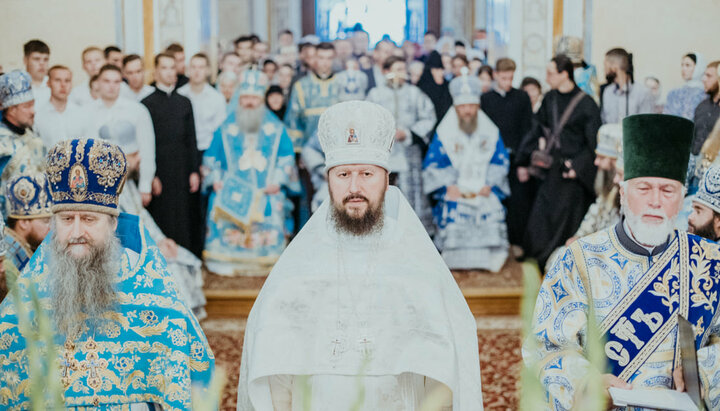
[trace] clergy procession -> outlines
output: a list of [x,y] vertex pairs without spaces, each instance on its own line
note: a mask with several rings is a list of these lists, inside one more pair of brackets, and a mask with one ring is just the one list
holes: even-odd
[[[159,34],[146,17],[144,53],[122,42],[106,44],[79,30],[83,43],[65,44],[28,26],[17,43],[2,41],[11,52],[0,52],[0,370],[0,409],[325,411],[426,410],[720,410],[720,128],[720,56],[696,53],[691,36],[684,38],[669,70],[640,65],[657,58],[655,49],[605,41],[555,30],[552,45],[534,67],[524,51],[499,41],[493,30],[433,30],[429,15],[421,31],[400,41],[366,21],[311,32],[286,29],[264,35],[235,30],[230,41],[205,44]],[[161,18],[179,18],[167,7],[155,6]],[[662,77],[654,71],[680,74],[683,80]],[[680,85],[663,94],[660,83]]]

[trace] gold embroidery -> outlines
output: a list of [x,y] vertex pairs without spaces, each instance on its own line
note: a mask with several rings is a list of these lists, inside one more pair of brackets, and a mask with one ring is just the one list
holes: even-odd
[[97,180],[100,185],[106,187],[111,187],[115,185],[118,179],[125,175],[126,168],[126,164],[124,156],[116,147],[101,141],[95,141],[88,154],[88,162],[90,170],[94,172],[97,176]]
[[84,157],[84,151],[85,145],[87,140],[83,139],[79,139],[78,142],[76,149],[75,158],[77,163],[81,163],[83,161]]
[[707,310],[714,313],[718,296],[716,291],[711,292],[718,280],[717,276],[711,277],[710,271],[712,261],[708,259],[707,252],[709,251],[707,245],[702,242],[693,245],[693,254],[689,266],[690,271],[693,275],[690,293],[690,300],[693,307],[703,306]]
[[[90,201],[106,205],[113,204],[117,203],[117,195],[94,193],[86,194],[86,199],[90,200]],[[70,194],[70,193],[62,191],[53,191],[52,194],[53,201],[57,203],[58,202],[66,201],[71,199],[75,201],[83,201],[81,200],[76,200],[75,193]]]
[[71,155],[71,141],[67,140],[57,144],[48,154],[48,158],[46,171],[49,181],[53,183],[58,183],[61,179],[63,171],[69,166]]

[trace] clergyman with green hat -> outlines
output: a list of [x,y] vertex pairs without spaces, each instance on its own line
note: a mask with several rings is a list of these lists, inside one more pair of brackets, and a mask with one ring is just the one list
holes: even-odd
[[[678,314],[688,319],[695,327],[699,369],[704,400],[709,404],[720,403],[720,384],[709,383],[720,377],[720,320],[717,315],[720,269],[720,246],[695,235],[673,229],[685,192],[684,183],[693,132],[693,122],[680,117],[655,114],[632,115],[623,120],[623,144],[624,178],[620,190],[623,218],[616,225],[579,239],[570,245],[564,255],[555,262],[544,278],[536,303],[532,336],[539,344],[533,349],[529,343],[523,353],[525,361],[536,369],[548,395],[546,409],[571,409],[585,394],[587,385],[594,373],[600,373],[604,388],[615,387],[627,389],[684,389],[677,338]],[[589,307],[593,309],[607,363],[607,369],[594,370],[586,355]]]

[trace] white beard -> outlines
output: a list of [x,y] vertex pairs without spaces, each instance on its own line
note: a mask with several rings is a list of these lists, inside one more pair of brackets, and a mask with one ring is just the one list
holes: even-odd
[[667,240],[674,230],[677,216],[670,218],[662,211],[643,212],[654,216],[663,217],[663,222],[656,224],[649,224],[642,221],[642,215],[637,215],[632,212],[628,206],[625,197],[622,200],[622,211],[625,216],[628,225],[632,235],[636,241],[645,246],[654,247],[664,244]]

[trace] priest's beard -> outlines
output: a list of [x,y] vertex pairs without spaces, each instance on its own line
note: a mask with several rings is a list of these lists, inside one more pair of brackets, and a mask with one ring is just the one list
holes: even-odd
[[[633,237],[642,245],[652,247],[658,246],[665,243],[672,232],[674,231],[675,223],[677,216],[670,218],[662,211],[657,211],[647,210],[639,215],[633,213],[627,203],[627,200],[624,196],[621,201],[622,205],[622,211],[625,217]],[[658,224],[649,224],[642,221],[642,214],[645,214],[660,217],[664,220]]]
[[252,109],[246,108],[239,108],[236,114],[237,121],[240,129],[244,133],[257,133],[259,130],[262,123],[264,111],[264,107],[265,106],[261,105],[256,108]]
[[714,227],[714,223],[715,219],[713,216],[709,221],[702,225],[697,227],[692,224],[693,223],[688,222],[688,231],[693,234],[708,239],[712,241],[717,241],[718,237],[715,232]]
[[28,235],[27,239],[26,240],[32,251],[35,251],[40,245],[43,241],[44,237],[40,235],[34,230],[32,230]]
[[[330,190],[330,197],[332,205],[331,214],[332,219],[338,232],[358,237],[369,235],[381,231],[384,225],[384,195],[381,195],[379,200],[375,203],[371,203],[366,197],[358,194],[352,194],[344,198],[341,204],[338,204]],[[352,199],[363,199],[368,205],[364,213],[359,216],[350,215],[344,206]]]
[[477,128],[478,120],[478,115],[474,115],[470,118],[458,117],[458,125],[461,130],[468,135],[472,135]]
[[101,322],[102,314],[114,306],[117,298],[115,284],[120,267],[122,247],[119,240],[115,234],[109,235],[105,242],[97,245],[86,239],[70,239],[69,243],[86,241],[91,246],[86,256],[76,257],[70,254],[68,245],[57,238],[54,229],[50,246],[50,283],[52,312],[58,332],[67,337],[71,337],[83,331],[83,319],[87,318],[91,328],[97,327]]

